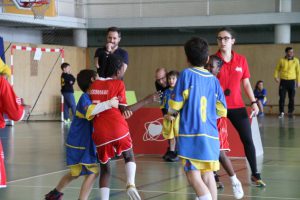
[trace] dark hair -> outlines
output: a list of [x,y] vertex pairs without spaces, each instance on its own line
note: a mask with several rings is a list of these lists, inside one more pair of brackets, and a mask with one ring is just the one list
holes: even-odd
[[123,64],[123,60],[120,56],[113,54],[109,54],[106,60],[106,62],[104,68],[104,76],[105,78],[115,76],[113,75],[117,75],[117,72],[122,68]]
[[65,62],[61,64],[61,68],[62,70],[69,66],[70,66],[70,64]]
[[285,49],[285,53],[289,53],[287,52],[291,50],[294,48],[290,47],[286,47]]
[[236,38],[236,34],[234,30],[229,27],[223,27],[219,29],[218,28],[217,35],[221,32],[224,31],[228,32],[231,36],[232,38]]
[[194,66],[203,66],[207,63],[208,55],[209,55],[208,44],[205,40],[199,37],[193,37],[185,43],[184,47],[185,53],[189,62]]
[[255,90],[258,90],[258,86],[260,83],[264,83],[262,82],[264,81],[261,80],[257,81],[257,82],[255,86]]
[[77,75],[77,83],[79,87],[83,92],[87,92],[87,91],[92,83],[92,80],[90,79],[94,78],[94,80],[97,76],[97,72],[93,70],[87,69],[83,69],[85,70],[81,70]]
[[168,72],[167,75],[167,79],[172,76],[174,76],[178,78],[179,74],[179,72],[177,71],[173,71],[175,70]]
[[207,64],[213,65],[213,62],[216,61],[217,63],[217,67],[220,68],[221,68],[223,64],[223,60],[216,55],[210,55],[209,58],[209,63]]
[[119,28],[115,27],[109,27],[106,32],[107,35],[109,32],[117,32],[120,38],[121,36],[121,32]]

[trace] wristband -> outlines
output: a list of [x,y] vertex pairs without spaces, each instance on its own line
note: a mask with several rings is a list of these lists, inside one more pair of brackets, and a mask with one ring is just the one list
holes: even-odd
[[257,101],[252,101],[251,103],[251,107],[253,104],[257,104]]

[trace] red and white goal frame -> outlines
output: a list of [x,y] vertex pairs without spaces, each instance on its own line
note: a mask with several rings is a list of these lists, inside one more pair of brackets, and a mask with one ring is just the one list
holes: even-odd
[[[15,51],[22,51],[33,52],[40,51],[44,53],[60,53],[61,55],[61,63],[64,63],[64,49],[62,48],[43,48],[26,46],[12,45],[11,50],[11,71],[11,84],[13,87],[14,81],[14,55]],[[64,99],[62,95],[61,96],[61,110],[60,108],[61,114],[61,121],[64,121],[63,112],[64,107],[63,105],[64,103]],[[12,124],[13,126],[13,121]]]

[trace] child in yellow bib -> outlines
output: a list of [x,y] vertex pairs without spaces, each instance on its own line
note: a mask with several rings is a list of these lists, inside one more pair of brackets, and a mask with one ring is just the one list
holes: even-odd
[[[176,149],[176,136],[178,135],[179,125],[179,113],[175,113],[171,115],[168,114],[164,115],[163,125],[163,129],[162,134],[164,138],[169,140],[170,147],[170,151],[164,156],[164,159],[169,162],[173,162],[178,161],[178,159]],[[170,71],[167,75],[167,79],[169,87],[169,88],[165,90],[163,94],[161,108],[168,110],[169,106],[168,102],[171,96],[171,92],[172,92],[175,85],[176,85],[177,79],[179,75],[179,72],[175,71]]]

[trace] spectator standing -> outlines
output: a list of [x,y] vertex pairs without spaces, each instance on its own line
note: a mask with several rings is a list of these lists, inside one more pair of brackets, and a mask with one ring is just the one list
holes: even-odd
[[70,123],[71,121],[69,115],[69,109],[73,110],[72,111],[72,115],[73,117],[75,116],[76,108],[76,104],[74,96],[74,91],[73,86],[75,82],[75,78],[71,73],[71,67],[69,63],[62,63],[61,66],[62,71],[61,78],[61,92],[64,98],[64,122],[66,123]]
[[121,40],[121,31],[116,27],[111,27],[107,29],[106,42],[105,46],[96,50],[94,58],[94,62],[97,69],[97,73],[98,73],[100,77],[106,78],[104,74],[105,74],[105,69],[107,58],[109,54],[113,54],[117,55],[121,57],[124,63],[124,74],[127,69],[128,65],[128,55],[127,51],[119,47],[119,43]]
[[284,116],[284,108],[286,92],[288,92],[289,101],[288,108],[288,116],[292,117],[293,115],[294,109],[295,87],[300,87],[300,70],[299,59],[295,57],[294,56],[294,51],[292,47],[286,47],[285,52],[285,57],[281,58],[278,63],[275,69],[274,76],[276,82],[279,83],[279,118],[283,118]]

